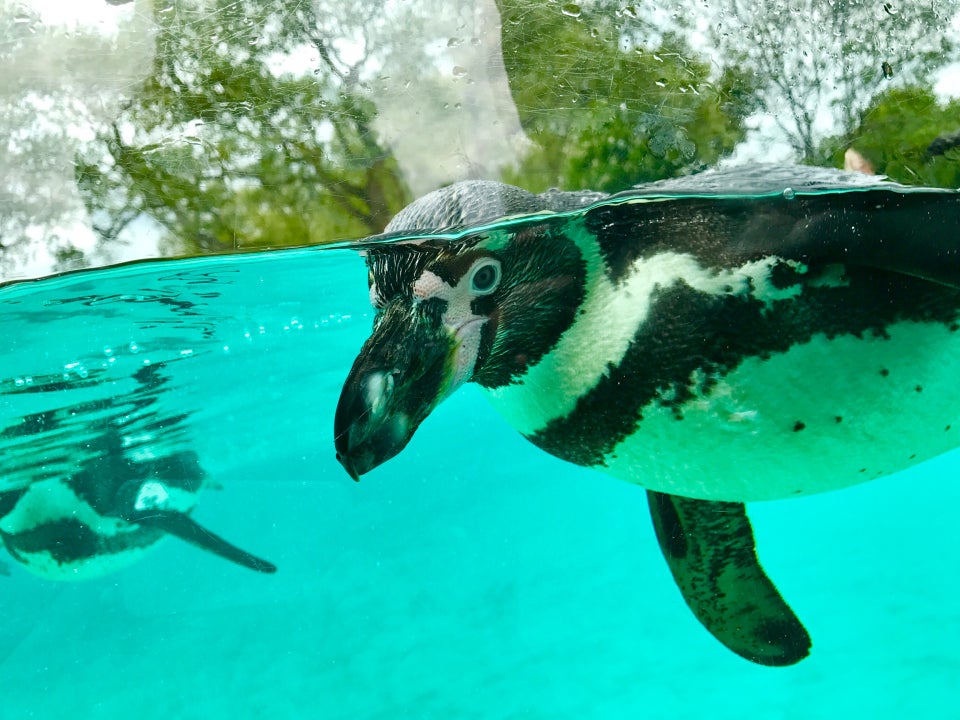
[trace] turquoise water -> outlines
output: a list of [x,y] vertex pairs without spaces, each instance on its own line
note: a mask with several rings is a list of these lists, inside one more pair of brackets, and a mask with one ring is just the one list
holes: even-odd
[[0,288],[0,454],[0,491],[64,471],[96,452],[98,431],[120,422],[154,454],[194,451],[215,487],[202,491],[194,516],[206,526],[280,567],[276,575],[257,574],[169,537],[131,568],[86,582],[53,582],[35,577],[5,556],[5,620],[0,627],[0,718],[571,718],[790,718],[885,717],[960,718],[960,564],[958,455],[954,453],[890,478],[819,497],[750,506],[762,561],[814,638],[812,657],[791,668],[756,667],[725,650],[697,624],[683,603],[656,546],[642,490],[599,474],[563,464],[528,444],[505,425],[472,387],[461,391],[427,419],[406,451],[355,485],[335,461],[331,426],[341,384],[371,324],[362,260],[347,251],[292,250],[266,254],[143,263]]

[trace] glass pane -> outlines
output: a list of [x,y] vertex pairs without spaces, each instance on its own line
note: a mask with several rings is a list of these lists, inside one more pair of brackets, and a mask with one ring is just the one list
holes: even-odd
[[851,714],[944,717],[957,713],[957,571],[951,509],[956,503],[960,287],[960,2],[672,0],[668,2],[219,0],[0,0],[0,458],[0,531],[7,619],[0,631],[0,694],[9,717],[483,717],[819,717]]

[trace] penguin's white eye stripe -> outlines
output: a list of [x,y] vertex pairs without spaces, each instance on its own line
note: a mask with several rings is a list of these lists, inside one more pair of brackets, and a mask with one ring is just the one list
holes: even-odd
[[415,299],[421,301],[436,297],[443,299],[449,299],[451,290],[450,286],[434,273],[429,270],[425,270],[421,275],[413,284],[413,294]]
[[485,295],[494,291],[500,283],[501,275],[501,266],[498,260],[492,258],[488,258],[479,262],[471,269],[470,278],[470,288],[472,292],[478,295]]

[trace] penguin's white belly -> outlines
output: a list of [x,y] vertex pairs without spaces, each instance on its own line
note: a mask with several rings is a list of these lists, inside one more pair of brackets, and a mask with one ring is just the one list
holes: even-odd
[[[960,446],[960,335],[940,323],[901,322],[887,327],[887,338],[815,335],[812,340],[765,359],[749,357],[702,394],[673,409],[656,400],[644,407],[635,431],[617,444],[597,469],[657,491],[696,498],[744,502],[791,497],[845,487],[895,472]],[[529,417],[529,409],[501,403],[493,396],[494,405],[510,420],[512,415]],[[537,390],[522,395],[537,405]]]

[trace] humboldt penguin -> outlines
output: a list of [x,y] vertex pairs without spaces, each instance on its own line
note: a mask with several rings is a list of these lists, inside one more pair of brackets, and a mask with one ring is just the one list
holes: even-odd
[[938,189],[907,187],[863,174],[805,167],[753,166],[652,183],[613,196],[553,191],[538,195],[495,182],[465,182],[431,193],[399,212],[383,236],[360,243],[366,258],[375,321],[343,387],[334,422],[336,456],[354,480],[401,452],[427,414],[466,381],[479,384],[499,412],[529,441],[556,457],[645,486],[656,536],[676,583],[696,618],[723,644],[749,661],[772,666],[792,665],[808,655],[811,638],[759,564],[745,503],[822,492],[890,474],[960,445],[960,193]]
[[[150,440],[161,426],[168,435],[176,435],[182,416],[160,417],[152,408],[163,380],[158,365],[142,368],[134,377],[140,387],[135,393],[106,401],[83,403],[24,417],[21,422],[0,432],[0,439],[25,438],[38,458],[34,464],[25,464],[21,476],[7,475],[0,486],[0,539],[12,557],[29,571],[50,580],[76,580],[94,578],[125,567],[143,558],[145,551],[169,534],[254,571],[273,573],[277,567],[237,547],[202,526],[190,516],[208,479],[195,452],[181,448],[164,448]],[[71,434],[78,437],[77,445],[55,453],[50,449]]]
[[142,559],[146,550],[169,534],[249,569],[267,573],[276,572],[276,566],[233,545],[200,525],[189,514],[196,504],[205,475],[195,454],[188,451],[132,462],[128,460],[117,443],[119,435],[102,439],[105,450],[68,477],[40,479],[27,487],[0,493],[0,537],[11,556],[32,573],[52,580],[78,580],[95,578],[128,566]]

